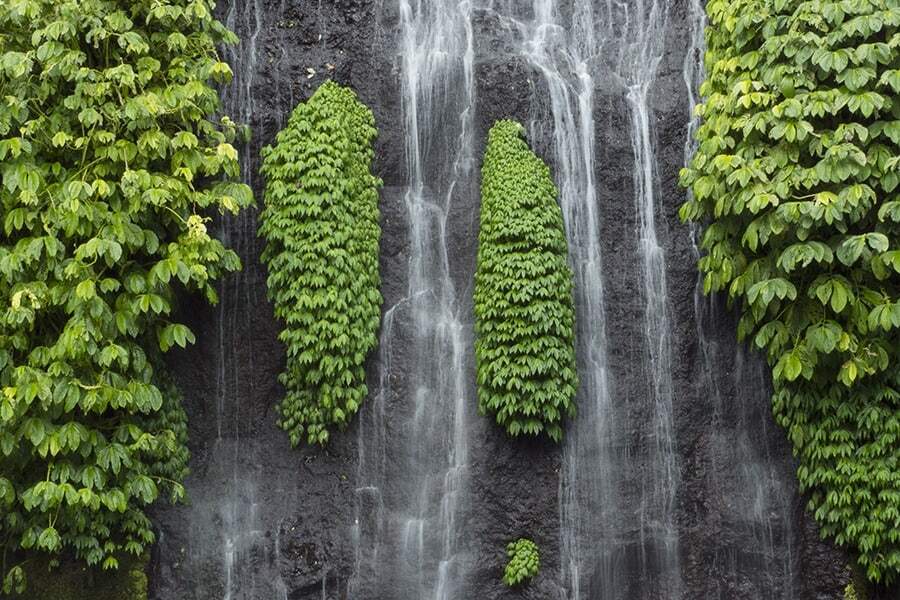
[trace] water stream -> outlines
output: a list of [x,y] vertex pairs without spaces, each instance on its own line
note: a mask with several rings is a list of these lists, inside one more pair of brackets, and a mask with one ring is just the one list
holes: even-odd
[[[262,532],[257,513],[258,501],[257,469],[249,468],[242,458],[245,436],[249,437],[246,411],[241,400],[254,397],[252,378],[241,378],[238,366],[249,360],[247,367],[252,373],[254,352],[239,341],[235,334],[246,322],[249,307],[256,305],[258,291],[249,282],[249,273],[242,272],[225,280],[220,286],[218,348],[216,396],[218,403],[216,414],[217,435],[213,447],[213,468],[219,477],[230,479],[227,496],[211,500],[220,523],[223,581],[222,600],[248,600],[257,575],[256,569],[248,563],[248,554],[260,540]],[[233,2],[228,6],[225,21],[230,30],[243,32],[240,45],[225,50],[235,75],[234,83],[223,92],[223,108],[238,123],[249,123],[255,110],[254,83],[258,55],[257,42],[262,25],[261,5],[259,1]],[[256,247],[256,218],[249,210],[235,216],[223,217],[224,243],[244,257],[254,254]],[[252,186],[254,178],[255,148],[246,142],[240,152],[241,170],[245,182]]]
[[[191,589],[195,596],[215,600],[255,600],[261,597],[286,598],[286,585],[277,569],[271,575],[263,566],[277,563],[281,552],[279,539],[271,540],[265,519],[268,503],[263,495],[265,473],[260,454],[258,423],[259,411],[253,402],[260,395],[255,377],[258,349],[253,340],[241,333],[254,329],[258,306],[264,302],[265,290],[258,285],[259,267],[255,263],[259,248],[255,210],[246,210],[236,216],[224,215],[219,225],[224,243],[238,253],[244,264],[244,270],[223,278],[218,290],[216,345],[214,351],[214,383],[208,395],[212,431],[202,451],[203,465],[191,464],[194,472],[188,481],[189,504],[185,508],[191,531],[181,557],[192,569],[203,570],[212,567],[218,574],[215,582],[202,578],[179,583],[180,589]],[[260,51],[259,39],[264,27],[263,0],[235,0],[221,7],[222,21],[241,38],[238,45],[223,48],[223,52],[234,73],[234,81],[222,91],[222,110],[240,124],[259,124],[259,99],[257,92]],[[239,139],[235,143],[239,151],[243,181],[258,190],[257,170],[260,141]]]
[[[360,465],[376,465],[358,474],[358,508],[353,530],[358,568],[349,587],[354,597],[453,600],[459,597],[458,586],[465,578],[465,562],[460,555],[460,528],[466,495],[469,423],[474,401],[468,392],[472,373],[469,365],[470,329],[463,320],[457,282],[453,278],[448,229],[457,194],[472,193],[473,125],[475,95],[472,5],[470,1],[399,0],[400,30],[398,47],[406,151],[407,185],[403,193],[409,240],[406,295],[387,310],[382,328],[379,394],[362,423],[368,434],[359,443]],[[401,390],[391,384],[393,347],[402,343],[408,358]],[[403,425],[391,432],[384,411],[396,392],[402,400],[389,417],[394,425],[400,419]],[[398,341],[398,319],[403,324],[402,341]]]
[[[756,598],[793,600],[796,583],[794,573],[795,551],[790,515],[793,492],[789,484],[791,476],[778,455],[762,441],[772,439],[773,422],[768,408],[770,386],[761,357],[749,355],[746,348],[733,345],[732,327],[721,327],[730,321],[720,298],[703,294],[702,276],[698,276],[694,291],[695,332],[701,360],[698,366],[699,385],[713,400],[712,430],[714,441],[711,454],[710,496],[721,502],[720,527],[737,536],[718,536],[713,553],[715,575],[713,593],[718,600],[728,600],[733,585],[749,589]],[[685,165],[689,161],[696,146],[694,135],[700,123],[693,110],[699,101],[698,91],[704,77],[703,53],[706,16],[704,5],[700,0],[691,0],[689,4],[690,40],[683,67],[683,76],[688,96],[689,119],[684,151]],[[701,227],[691,223],[690,230],[694,260],[700,259]]]
[[682,597],[682,584],[679,555],[679,534],[674,518],[680,476],[677,456],[673,418],[674,388],[672,378],[671,336],[672,328],[669,315],[666,255],[659,236],[661,207],[661,198],[658,186],[658,167],[653,129],[655,121],[649,99],[663,53],[669,7],[665,2],[639,0],[632,2],[608,1],[605,9],[616,38],[613,75],[624,87],[629,116],[631,145],[634,161],[632,181],[638,224],[637,232],[644,307],[643,333],[647,351],[644,367],[649,386],[647,401],[650,426],[641,448],[645,458],[642,471],[639,510],[642,582],[641,598],[657,598],[664,589],[666,597],[674,600]]
[[[577,350],[580,384],[577,398],[578,416],[570,423],[566,436],[559,491],[561,575],[564,594],[573,600],[594,597],[612,598],[615,590],[621,586],[620,573],[622,546],[616,542],[616,516],[619,510],[616,477],[615,417],[612,411],[606,348],[606,322],[598,197],[595,176],[594,74],[598,49],[592,3],[579,1],[571,11],[562,11],[553,0],[534,0],[530,8],[513,3],[493,7],[516,35],[521,55],[544,83],[535,96],[533,110],[540,117],[530,123],[530,139],[545,139],[552,159],[575,278],[575,299],[577,314]],[[600,581],[592,589],[589,581]]]
[[[530,4],[496,1],[488,5],[515,39],[519,54],[539,77],[532,102],[531,138],[547,151],[559,190],[575,278],[580,386],[577,418],[571,422],[564,448],[559,492],[562,596],[569,599],[680,598],[682,587],[675,511],[679,477],[673,418],[674,393],[665,253],[657,232],[662,200],[659,193],[652,113],[649,98],[663,52],[669,5],[641,0],[562,3],[551,0],[535,0]],[[632,397],[616,391],[609,366],[601,228],[604,207],[599,198],[597,177],[603,177],[605,165],[597,165],[595,98],[597,90],[621,95],[628,110],[628,128],[633,156],[634,209],[637,216],[637,282],[642,289],[644,357],[640,358],[643,380],[649,382],[647,393]],[[637,432],[627,440],[624,432]]]

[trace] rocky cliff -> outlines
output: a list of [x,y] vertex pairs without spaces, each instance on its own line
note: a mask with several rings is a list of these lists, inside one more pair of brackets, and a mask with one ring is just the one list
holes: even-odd
[[[353,526],[358,514],[359,425],[371,407],[325,448],[292,449],[275,422],[283,357],[266,292],[253,213],[221,223],[220,230],[244,259],[244,272],[224,283],[216,309],[186,297],[181,308],[198,332],[198,345],[170,360],[184,394],[190,422],[192,460],[187,505],[156,510],[160,533],[149,573],[152,599],[344,599],[357,565]],[[687,0],[672,0],[668,5],[664,55],[649,95],[660,205],[658,233],[665,250],[672,362],[673,418],[680,479],[674,510],[685,598],[829,600],[839,598],[849,578],[846,556],[821,540],[793,480],[789,445],[770,417],[765,369],[756,355],[735,345],[733,318],[720,303],[696,298],[695,244],[675,214],[685,195],[675,182],[683,160],[690,106],[682,67],[691,42],[691,6]],[[374,112],[380,132],[376,150],[376,173],[383,178],[381,267],[386,310],[404,295],[410,251],[403,192],[407,183],[399,45],[400,16],[394,0],[237,0],[220,4],[219,13],[243,40],[230,54],[237,79],[225,95],[229,111],[251,125],[254,138],[245,146],[245,170],[260,200],[262,183],[255,174],[260,148],[272,140],[294,106],[327,77],[353,87]],[[505,598],[547,599],[560,597],[560,448],[546,441],[509,440],[498,427],[479,419],[469,433],[467,508],[461,527],[470,564],[464,597],[490,600]],[[649,392],[645,342],[640,329],[644,309],[636,235],[638,224],[633,198],[635,157],[629,138],[629,111],[619,83],[598,73],[595,100],[596,167],[603,252],[611,394],[632,417],[619,433],[628,448],[644,443],[639,399]],[[480,157],[485,133],[496,118],[511,117],[532,125],[547,115],[541,80],[509,43],[509,35],[490,7],[474,9],[475,157]],[[477,239],[478,207],[477,184],[454,205],[447,222],[451,273],[462,298],[470,298]],[[542,571],[530,586],[510,591],[501,582],[505,543],[520,536],[532,537],[542,550]],[[403,428],[398,416],[409,398],[397,393],[384,406],[388,439]],[[412,357],[399,346],[387,372],[401,390]],[[373,390],[384,370],[375,355],[370,368]],[[553,164],[548,141],[537,139],[537,148]],[[462,300],[463,323],[471,325],[470,300]],[[623,497],[636,498],[641,492],[626,480]],[[641,589],[640,582],[624,581],[623,592]],[[642,597],[669,598],[664,590]],[[640,560],[632,546],[625,560]],[[624,534],[632,543],[638,532]]]

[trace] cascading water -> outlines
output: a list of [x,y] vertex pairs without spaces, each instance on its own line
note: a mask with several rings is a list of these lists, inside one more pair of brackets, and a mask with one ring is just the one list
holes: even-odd
[[[736,542],[733,536],[718,536],[714,554],[714,595],[720,600],[727,600],[735,585],[751,591],[752,597],[791,600],[794,596],[794,542],[790,519],[792,492],[788,483],[791,473],[778,469],[780,461],[767,446],[760,447],[760,441],[772,439],[768,431],[774,427],[768,408],[770,385],[765,375],[765,366],[760,357],[747,356],[744,347],[735,347],[723,335],[731,337],[731,327],[720,327],[727,319],[720,309],[721,298],[708,297],[703,293],[702,276],[699,276],[694,291],[695,329],[701,360],[698,366],[700,385],[712,397],[714,441],[711,456],[712,468],[710,478],[711,496],[722,501],[720,526],[737,533]],[[699,87],[704,77],[703,60],[706,13],[701,0],[691,0],[689,8],[690,41],[684,64],[683,73],[688,95],[689,119],[684,153],[685,165],[689,162],[696,147],[694,136],[700,120],[694,115]],[[695,262],[701,256],[700,243],[701,228],[692,223],[690,231]],[[737,481],[732,486],[724,485],[730,479]],[[725,404],[729,398],[736,406]]]
[[[535,0],[531,6],[493,1],[490,7],[521,40],[520,53],[547,88],[532,99],[538,119],[532,123],[532,138],[543,139],[542,123],[553,124],[545,143],[551,153],[576,279],[580,387],[578,399],[579,414],[568,429],[560,481],[561,562],[563,595],[568,599],[680,598],[682,588],[674,505],[679,481],[673,417],[674,390],[669,339],[672,329],[668,316],[665,256],[657,235],[659,204],[653,134],[648,97],[662,54],[668,7],[657,3],[577,1],[570,6],[550,0]],[[633,180],[638,227],[638,252],[644,304],[643,339],[647,349],[640,363],[650,387],[637,408],[615,396],[608,366],[605,297],[601,251],[602,241],[597,187],[595,147],[594,94],[600,81],[623,91],[629,112],[631,147],[634,155]],[[625,431],[637,432],[636,439],[626,440]]]
[[[242,42],[224,52],[236,75],[224,93],[225,109],[237,121],[252,125],[255,139],[241,148],[243,174],[260,198],[258,147],[271,141],[294,105],[328,76],[353,87],[373,109],[381,132],[375,167],[387,182],[382,199],[382,277],[385,302],[380,345],[369,370],[370,396],[348,434],[335,434],[328,448],[292,449],[275,425],[283,351],[276,339],[278,327],[264,301],[265,272],[255,259],[260,248],[253,211],[221,220],[222,236],[242,257],[246,270],[223,281],[216,314],[191,314],[198,336],[196,364],[174,365],[190,416],[193,468],[187,484],[190,505],[155,508],[162,525],[154,561],[153,598],[215,600],[275,599],[442,600],[507,597],[500,579],[504,544],[520,534],[539,541],[544,565],[525,595],[568,600],[786,599],[806,597],[812,588],[801,572],[810,555],[825,572],[840,561],[796,532],[799,505],[783,434],[771,422],[765,364],[734,346],[731,315],[698,292],[691,312],[690,238],[670,220],[683,195],[673,183],[681,152],[685,84],[692,107],[701,74],[703,0],[401,0],[343,1],[233,0],[220,3],[219,14]],[[476,413],[470,307],[477,220],[477,148],[491,120],[511,116],[527,124],[534,148],[550,163],[559,192],[576,280],[579,373],[578,416],[568,424],[561,454],[542,442],[509,441]],[[680,60],[689,44],[681,83]]]
[[[620,582],[621,548],[615,540],[616,514],[619,506],[616,491],[615,446],[607,363],[604,293],[596,183],[594,177],[595,149],[592,62],[598,52],[592,3],[579,1],[568,15],[561,13],[553,0],[535,0],[529,8],[510,3],[492,8],[519,35],[522,55],[541,78],[547,90],[548,105],[535,107],[536,114],[548,114],[552,126],[548,137],[574,274],[577,317],[577,348],[580,385],[577,399],[578,416],[567,429],[560,483],[561,561],[564,594],[574,600],[593,597],[612,598]],[[534,120],[531,125],[531,139],[542,139],[542,123]],[[593,590],[589,580],[599,581]]]
[[[406,144],[407,186],[404,193],[409,242],[406,294],[385,313],[381,338],[379,391],[360,424],[358,506],[353,532],[356,549],[356,570],[349,586],[352,597],[450,600],[459,598],[459,587],[465,579],[465,562],[460,552],[460,525],[464,507],[468,450],[468,425],[473,399],[469,393],[472,371],[469,365],[470,325],[462,320],[458,283],[453,280],[448,227],[456,195],[471,193],[474,98],[474,60],[471,1],[399,0],[400,28],[401,88]],[[398,390],[393,386],[392,355],[398,345],[408,354],[404,386]],[[395,392],[402,401],[392,403]]]
[[[247,565],[247,555],[262,533],[257,516],[258,508],[256,474],[245,469],[241,457],[246,416],[242,415],[241,398],[253,398],[252,379],[241,381],[238,377],[240,361],[248,360],[252,371],[253,351],[245,353],[235,333],[241,325],[237,322],[248,314],[248,308],[256,304],[254,289],[247,281],[247,276],[243,271],[223,283],[220,289],[219,316],[219,345],[216,393],[218,400],[216,415],[217,437],[212,449],[214,469],[231,480],[228,496],[211,500],[220,521],[223,580],[222,600],[242,600],[249,597],[245,590],[254,588],[255,569]],[[230,4],[225,21],[230,30],[250,33],[237,48],[226,50],[235,74],[234,84],[223,92],[223,108],[240,123],[249,123],[254,111],[253,83],[257,59],[257,39],[262,25],[261,8],[258,0],[241,4],[237,2]],[[255,252],[256,240],[255,216],[244,210],[238,217],[223,217],[223,237],[226,244],[245,258]],[[253,150],[248,143],[241,153],[241,169],[246,183],[253,185]]]
[[629,115],[631,144],[634,160],[632,181],[638,222],[637,232],[644,305],[643,333],[646,346],[645,374],[649,384],[646,415],[652,425],[642,442],[644,461],[641,471],[641,489],[639,511],[641,554],[641,597],[676,599],[682,596],[682,581],[679,556],[679,535],[674,516],[678,488],[680,480],[673,417],[674,386],[672,376],[671,337],[672,327],[669,316],[666,257],[658,235],[661,200],[659,196],[653,125],[649,97],[663,55],[669,8],[666,0],[607,0],[604,13],[607,23],[613,80],[624,86]]
[[606,351],[606,320],[596,183],[594,179],[595,147],[593,104],[594,83],[590,62],[597,53],[592,6],[587,2],[578,3],[571,16],[571,27],[565,27],[558,23],[560,17],[552,3],[546,0],[534,0],[535,21],[526,43],[526,56],[542,75],[550,93],[550,109],[553,116],[554,164],[575,279],[575,294],[578,324],[576,333],[580,383],[577,400],[579,413],[568,429],[560,482],[561,560],[563,583],[568,598],[575,600],[595,596],[609,599],[620,584],[621,547],[616,540],[616,513],[620,508],[616,488],[616,453]]
[[[770,385],[765,364],[758,355],[748,355],[744,347],[739,347],[734,357],[733,394],[729,397],[740,399],[738,407],[723,405],[715,408],[720,415],[731,412],[736,419],[732,425],[717,427],[719,438],[715,448],[719,457],[718,472],[738,472],[733,489],[724,489],[725,503],[722,511],[723,529],[737,531],[737,542],[717,544],[714,570],[720,574],[717,578],[717,599],[727,600],[735,584],[754,591],[748,597],[792,600],[795,596],[797,571],[794,532],[791,516],[796,497],[792,471],[783,448],[778,452],[759,441],[781,438],[782,432],[777,430],[770,411]],[[719,366],[713,353],[711,366]]]
[[[575,273],[580,386],[577,418],[570,424],[564,449],[559,498],[563,596],[572,600],[635,597],[676,599],[682,595],[675,508],[678,475],[672,409],[674,390],[671,375],[665,257],[656,232],[656,217],[659,210],[648,96],[663,49],[667,7],[654,3],[579,1],[570,6],[550,0],[534,0],[531,7],[509,2],[492,2],[490,8],[521,41],[520,53],[547,88],[532,99],[538,119],[532,123],[532,137],[541,141],[545,122],[550,130],[545,143],[551,155]],[[643,335],[647,350],[641,364],[651,385],[642,406],[635,408],[615,397],[608,364],[605,297],[601,251],[602,241],[597,187],[595,147],[594,93],[600,80],[624,91],[629,111],[640,262],[645,304]],[[624,439],[625,431],[638,431],[637,442]],[[637,490],[625,501],[624,489]]]

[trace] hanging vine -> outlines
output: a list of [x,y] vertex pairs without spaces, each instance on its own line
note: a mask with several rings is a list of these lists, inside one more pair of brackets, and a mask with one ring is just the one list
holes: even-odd
[[900,5],[894,0],[711,0],[708,5],[707,56],[698,150],[681,178],[694,195],[681,209],[682,219],[708,223],[702,242],[706,255],[699,261],[707,292],[725,290],[742,313],[737,334],[766,350],[774,382],[773,410],[778,422],[785,428],[799,460],[798,479],[823,534],[854,550],[872,582],[892,582],[900,575],[900,196],[900,101]]
[[374,152],[372,143],[377,134],[371,111],[357,99],[353,91],[328,80],[307,101],[297,105],[285,129],[278,134],[275,145],[264,149],[262,172],[266,178],[265,207],[261,214],[260,235],[267,241],[262,257],[267,266],[269,295],[275,306],[275,315],[286,324],[278,338],[286,345],[287,366],[279,378],[287,392],[280,406],[280,425],[289,433],[292,445],[298,445],[304,434],[309,443],[327,443],[330,426],[344,426],[366,398],[365,359],[377,344],[381,304],[379,262],[380,229],[378,204],[380,180],[370,172]]
[[512,435],[546,433],[557,442],[562,436],[562,419],[575,413],[574,397],[577,389],[574,338],[573,274],[567,262],[567,247],[561,211],[557,203],[557,191],[547,166],[528,147],[523,138],[523,126],[513,121],[497,121],[489,133],[482,174],[481,197],[481,222],[474,299],[479,410],[490,415]]
[[163,492],[180,499],[187,458],[185,416],[176,392],[160,376],[161,352],[194,342],[194,334],[172,316],[177,292],[183,289],[199,290],[215,303],[215,278],[239,268],[239,258],[206,232],[206,211],[235,211],[253,201],[249,189],[238,182],[237,152],[229,143],[236,129],[229,119],[208,120],[219,108],[218,92],[209,84],[230,80],[230,67],[217,59],[216,45],[237,41],[212,15],[210,1],[11,0],[0,3],[0,204],[3,216],[0,258],[0,540],[4,559],[3,590],[7,593],[25,588],[25,570],[7,561],[34,552],[73,555],[91,564],[114,569],[124,554],[142,555],[155,538],[144,509]]

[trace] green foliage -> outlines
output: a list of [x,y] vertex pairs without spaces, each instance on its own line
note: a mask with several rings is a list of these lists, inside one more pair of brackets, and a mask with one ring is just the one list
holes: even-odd
[[292,445],[297,445],[305,432],[309,444],[327,442],[331,425],[344,426],[358,410],[367,393],[364,362],[376,344],[382,298],[380,293],[378,189],[383,183],[370,172],[374,152],[372,144],[377,133],[371,111],[359,101],[353,91],[326,80],[307,102],[297,105],[285,129],[278,134],[275,146],[264,148],[262,172],[266,178],[265,207],[261,214],[260,234],[267,240],[262,257],[268,268],[268,294],[285,326],[279,337],[287,348],[287,367],[279,378],[287,393],[280,406],[280,425],[289,433]]
[[149,554],[137,557],[126,555],[117,570],[98,571],[72,561],[64,561],[55,566],[54,561],[35,557],[16,570],[27,580],[27,588],[19,592],[12,590],[0,590],[0,598],[12,600],[148,600],[148,579],[145,571],[149,560]]
[[859,600],[859,597],[856,591],[855,585],[852,583],[848,583],[844,590],[844,600]]
[[700,262],[707,292],[725,290],[742,311],[738,334],[766,350],[774,381],[773,413],[788,434],[799,462],[798,479],[823,534],[858,552],[860,564],[873,582],[890,582],[900,575],[900,195],[900,101],[900,7],[895,0],[710,0],[704,103],[698,110],[704,121],[698,133],[699,149],[681,179],[694,195],[681,209],[682,219],[709,223],[702,242],[706,253]]
[[504,570],[503,581],[507,586],[512,587],[532,578],[538,573],[540,565],[540,559],[537,545],[529,539],[521,538],[508,544],[506,549],[509,560]]
[[[160,352],[195,341],[192,332],[171,317],[179,289],[199,290],[215,302],[215,278],[240,266],[236,255],[206,233],[204,212],[234,210],[253,201],[249,188],[238,183],[237,151],[228,143],[236,128],[226,117],[218,125],[207,119],[219,109],[218,95],[209,82],[229,80],[230,68],[218,60],[215,45],[236,40],[213,16],[207,0],[6,0],[0,4],[0,199],[3,220],[0,241],[0,481],[0,536],[4,558],[39,553],[76,557],[109,570],[127,555],[141,556],[155,537],[144,509],[165,492],[180,498],[186,459],[184,414],[177,396],[159,375]],[[22,572],[3,566],[11,587],[19,587]]]
[[574,341],[573,274],[567,262],[567,246],[561,212],[556,200],[557,193],[548,168],[528,147],[520,123],[502,119],[490,130],[482,173],[481,198],[481,222],[474,299],[479,407],[482,412],[492,414],[510,435],[547,433],[554,441],[561,439],[563,418],[574,415],[577,384]]

